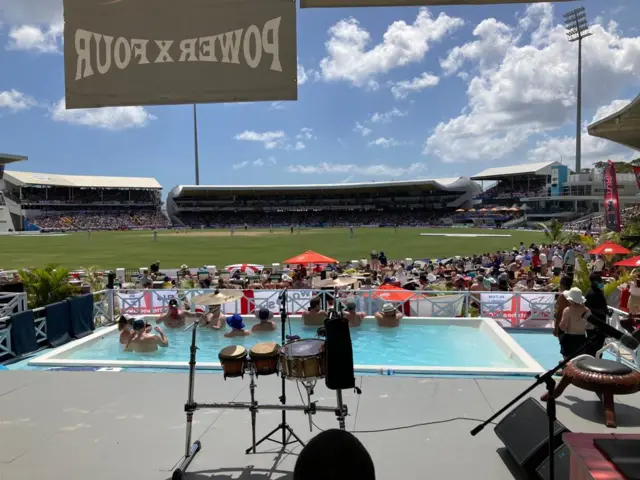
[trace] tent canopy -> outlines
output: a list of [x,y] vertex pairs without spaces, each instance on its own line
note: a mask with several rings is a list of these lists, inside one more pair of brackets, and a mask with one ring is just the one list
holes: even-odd
[[336,259],[309,250],[301,254],[293,257],[283,262],[285,264],[326,264],[339,263]]

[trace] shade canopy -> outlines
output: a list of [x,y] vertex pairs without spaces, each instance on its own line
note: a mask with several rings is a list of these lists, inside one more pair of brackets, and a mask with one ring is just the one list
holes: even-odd
[[640,256],[633,256],[635,257],[628,258],[624,260],[620,261],[615,264],[616,266],[635,267],[640,267]]
[[587,253],[594,255],[618,255],[629,254],[632,252],[624,247],[615,243],[611,242],[606,242],[590,251]]
[[386,284],[381,286],[377,289],[373,291],[374,295],[386,301],[393,302],[403,302],[408,300],[415,296],[420,292],[403,289],[403,288],[388,284]]
[[283,262],[285,264],[327,264],[338,263],[337,260],[310,250],[291,258]]

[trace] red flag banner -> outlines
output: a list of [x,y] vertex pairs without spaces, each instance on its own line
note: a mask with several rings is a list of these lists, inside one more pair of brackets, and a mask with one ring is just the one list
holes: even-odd
[[604,195],[605,217],[606,228],[611,231],[620,232],[621,230],[621,223],[619,201],[615,166],[611,160],[609,160],[604,169]]
[[640,188],[640,166],[633,166],[633,172],[635,176],[638,186],[639,190]]

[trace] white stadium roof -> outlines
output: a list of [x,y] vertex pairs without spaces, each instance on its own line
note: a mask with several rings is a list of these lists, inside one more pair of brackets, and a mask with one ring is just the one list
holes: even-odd
[[558,162],[554,161],[552,162],[530,163],[501,167],[489,168],[471,177],[472,180],[496,180],[502,177],[506,177],[520,175],[551,175],[551,167],[558,165],[562,165]]
[[155,178],[135,177],[117,177],[95,176],[64,175],[11,171],[5,171],[4,180],[18,186],[54,186],[84,188],[120,188],[143,189],[161,189],[162,187]]
[[443,190],[447,190],[459,188],[464,189],[474,184],[468,177],[454,177],[450,178],[394,181],[351,183],[321,184],[277,185],[180,185],[175,187],[171,192],[174,197],[182,195],[186,192],[227,191],[294,191],[317,190],[328,190],[363,189],[379,187],[393,187],[430,185]]
[[588,127],[588,131],[589,135],[609,140],[616,143],[638,150],[640,150],[640,94],[636,98],[625,107],[609,116],[596,122]]

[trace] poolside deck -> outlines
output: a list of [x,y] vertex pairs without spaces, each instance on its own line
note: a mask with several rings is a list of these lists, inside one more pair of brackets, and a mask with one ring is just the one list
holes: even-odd
[[[0,480],[89,478],[96,480],[111,479],[164,480],[170,478],[172,470],[183,454],[185,423],[183,407],[187,392],[187,373],[72,372],[54,371],[2,371],[0,375]],[[347,391],[344,396],[352,414],[348,419],[347,429],[360,431],[386,428],[463,416],[482,419],[490,415],[529,384],[527,380],[449,379],[367,376],[358,378],[363,392],[359,398]],[[490,427],[476,437],[470,437],[469,431],[476,423],[468,421],[455,421],[416,428],[379,433],[358,433],[359,437],[370,451],[380,479],[467,478],[508,479],[521,478]],[[299,446],[292,445],[288,454],[280,455],[276,444],[262,445],[257,455],[244,455],[244,449],[250,446],[250,417],[248,412],[235,410],[195,412],[194,439],[201,438],[203,448],[194,461],[186,478],[228,480],[290,479]],[[559,402],[558,419],[574,432],[605,432],[596,396],[571,387]],[[249,401],[248,378],[224,381],[220,374],[203,373],[197,375],[196,402]],[[617,398],[618,433],[640,433],[640,395]],[[257,398],[262,404],[278,402],[279,382],[275,377],[259,378]],[[276,426],[280,419],[280,412],[262,410],[258,415],[258,437]],[[311,437],[306,417],[298,412],[289,412],[289,423],[303,440]],[[335,406],[335,394],[321,384],[315,397],[319,405]],[[313,420],[322,428],[336,428],[337,422],[331,413],[318,413]],[[295,384],[288,383],[288,404],[301,404]]]

